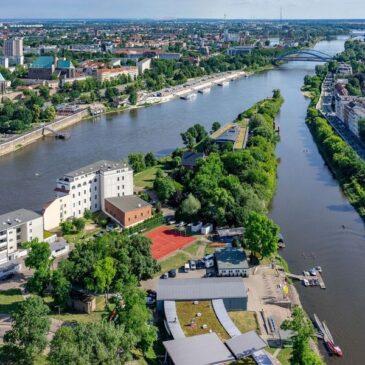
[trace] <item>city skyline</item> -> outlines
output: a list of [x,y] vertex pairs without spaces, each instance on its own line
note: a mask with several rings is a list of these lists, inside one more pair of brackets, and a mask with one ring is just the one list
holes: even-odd
[[150,0],[104,0],[102,3],[96,0],[64,0],[63,2],[55,3],[48,0],[15,0],[10,3],[0,4],[1,19],[55,18],[119,18],[148,18],[157,19],[180,18],[222,18],[226,15],[227,19],[279,19],[281,12],[284,19],[358,19],[365,9],[365,3],[360,0],[352,0],[348,2],[325,0],[309,0],[304,3],[297,0],[283,0],[279,1],[271,0],[189,0],[182,1],[176,0],[153,0],[153,7]]

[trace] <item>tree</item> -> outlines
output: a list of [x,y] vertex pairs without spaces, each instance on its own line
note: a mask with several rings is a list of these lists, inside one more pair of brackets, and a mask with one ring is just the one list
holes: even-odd
[[169,177],[156,177],[155,181],[154,182],[154,190],[155,190],[158,197],[163,203],[167,203],[173,196],[176,192],[176,187],[175,189],[174,181]]
[[122,325],[128,335],[135,338],[138,346],[146,355],[150,351],[154,343],[157,339],[157,328],[151,324],[152,314],[145,305],[146,295],[144,291],[137,287],[136,281],[132,280],[130,282],[123,286],[121,293],[123,306],[120,306],[120,300],[116,297],[114,297],[116,304],[115,308],[118,314],[114,322],[118,325]]
[[360,120],[359,118],[358,125],[358,129],[360,138],[364,143],[365,141],[365,118],[361,118]]
[[322,365],[324,364],[318,355],[313,352],[310,348],[309,341],[313,338],[315,338],[315,334],[313,326],[309,319],[302,308],[298,306],[295,306],[291,314],[291,318],[284,321],[281,327],[285,330],[290,330],[294,332],[293,343],[293,350],[292,355],[290,360],[291,364],[300,365]]
[[105,257],[97,262],[94,268],[94,276],[96,283],[96,288],[101,292],[105,293],[105,302],[107,303],[110,287],[114,278],[116,273],[116,269],[114,259],[110,257]]
[[199,200],[192,194],[190,193],[187,198],[183,201],[180,207],[177,212],[177,219],[186,221],[191,222],[195,220],[199,211],[201,208],[201,204]]
[[82,218],[74,218],[72,221],[73,226],[74,226],[76,231],[78,232],[82,231],[85,227],[85,220]]
[[58,365],[75,364],[122,365],[130,356],[130,351],[134,346],[136,341],[134,337],[125,332],[124,327],[116,325],[112,323],[98,322],[97,323],[81,324],[71,327],[61,327],[56,333],[51,343],[49,358],[50,365]]
[[51,254],[51,251],[48,243],[44,242],[38,242],[38,240],[35,240],[28,242],[24,245],[28,250],[28,255],[25,260],[25,264],[27,268],[35,269],[35,272],[31,279],[29,279],[26,285],[29,291],[37,294],[43,296],[45,293],[49,284],[51,273],[50,268],[52,261],[50,258]]
[[212,134],[213,133],[221,128],[221,124],[217,121],[213,122],[211,130]]
[[74,226],[72,222],[73,221],[68,220],[66,221],[65,221],[60,224],[63,235],[65,235],[72,234],[74,231]]
[[70,282],[61,268],[59,268],[52,273],[51,286],[52,284],[52,296],[54,300],[54,304],[59,307],[60,311],[64,309],[67,305],[71,288],[71,284]]
[[129,101],[131,105],[136,105],[138,101],[138,95],[135,89],[132,89],[130,92],[129,97]]
[[143,171],[146,168],[145,161],[143,153],[135,152],[137,153],[130,153],[128,156],[128,162],[129,164],[132,168],[135,174],[136,173]]
[[49,311],[49,307],[45,305],[40,297],[36,296],[32,296],[25,301],[20,303],[17,310],[11,314],[12,320],[12,329],[6,333],[4,337],[5,347],[15,349],[19,355],[20,359],[19,364],[33,364],[35,357],[41,353],[46,348],[47,342],[47,334],[50,328],[50,321],[47,315]]
[[54,107],[52,106],[48,106],[50,107],[47,107],[43,114],[43,117],[46,122],[52,122],[56,117],[56,111]]
[[265,215],[260,213],[255,212],[251,212],[246,220],[244,224],[245,228],[245,237],[244,241],[248,248],[251,250],[252,254],[260,254],[262,258],[267,257],[273,254],[277,251],[277,244],[278,240],[279,228],[276,224]]
[[153,153],[152,152],[148,152],[144,157],[144,160],[146,167],[151,167],[156,165],[157,164],[157,160]]

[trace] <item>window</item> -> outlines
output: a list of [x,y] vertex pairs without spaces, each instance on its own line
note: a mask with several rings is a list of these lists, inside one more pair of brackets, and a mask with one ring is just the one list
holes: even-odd
[[79,201],[79,207],[81,205],[81,201]]
[[81,210],[79,210],[79,215],[81,215]]
[[73,194],[72,197],[75,198],[75,194]]
[[94,182],[97,182],[97,179],[95,177]]
[[122,176],[122,181],[124,181],[124,176]]
[[96,185],[94,189],[96,192],[97,188]]
[[82,195],[80,194],[82,193],[78,192],[78,196]]
[[121,178],[117,177],[117,181],[120,181],[120,179]]
[[86,199],[84,199],[84,203],[86,204]]
[[16,231],[17,232],[19,232],[17,233],[21,232],[21,228],[17,228]]
[[29,225],[32,225],[32,222],[30,222]]
[[120,186],[117,186],[117,190],[120,190]]
[[96,201],[97,198],[97,195],[94,196]]
[[97,204],[95,204],[95,209],[97,209]]
[[84,194],[86,194],[86,190],[84,190]]
[[126,186],[122,185],[122,189],[126,188],[124,187]]

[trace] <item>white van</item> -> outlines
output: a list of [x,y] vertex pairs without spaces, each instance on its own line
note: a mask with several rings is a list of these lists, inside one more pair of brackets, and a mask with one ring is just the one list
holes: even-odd
[[189,272],[190,268],[189,262],[188,264],[187,262],[184,266],[184,272],[187,273]]

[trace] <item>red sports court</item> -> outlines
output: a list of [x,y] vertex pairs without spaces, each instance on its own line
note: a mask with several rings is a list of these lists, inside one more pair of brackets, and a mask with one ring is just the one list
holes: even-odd
[[166,226],[162,226],[145,234],[145,236],[152,240],[152,246],[151,248],[153,257],[158,260],[186,246],[197,239],[192,236],[185,236],[177,231]]

